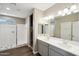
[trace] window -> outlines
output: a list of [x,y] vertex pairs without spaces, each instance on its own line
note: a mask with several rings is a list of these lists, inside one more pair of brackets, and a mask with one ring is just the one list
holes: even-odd
[[2,19],[0,16],[0,24],[12,24],[12,25],[16,24],[16,21],[14,19],[8,18],[4,17],[6,18],[2,17]]

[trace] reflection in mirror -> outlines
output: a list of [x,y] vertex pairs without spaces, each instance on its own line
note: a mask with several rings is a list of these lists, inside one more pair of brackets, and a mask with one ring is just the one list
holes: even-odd
[[43,27],[43,34],[47,34],[48,32],[48,24],[44,24]]
[[50,19],[50,24],[54,25],[55,24],[55,20],[54,19]]
[[50,36],[53,37],[54,36],[55,24],[55,20],[54,19],[50,19]]
[[48,24],[38,24],[38,33],[41,34],[48,34]]
[[43,28],[42,30],[43,25],[42,24],[38,24],[38,33],[41,34],[43,33]]

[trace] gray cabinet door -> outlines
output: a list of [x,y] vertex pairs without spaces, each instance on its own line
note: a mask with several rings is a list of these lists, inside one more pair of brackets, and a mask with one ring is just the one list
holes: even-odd
[[53,50],[49,48],[49,56],[62,56],[62,55]]
[[43,55],[41,54],[43,54],[42,49],[42,43],[41,45],[38,41],[38,50],[39,54]]
[[[43,56],[48,56],[48,47],[46,43],[44,44],[45,43],[39,40],[38,41],[38,52]],[[42,43],[43,43],[43,44],[42,45]]]
[[48,46],[46,46],[42,45],[42,53],[43,51],[42,55],[44,56],[48,56]]

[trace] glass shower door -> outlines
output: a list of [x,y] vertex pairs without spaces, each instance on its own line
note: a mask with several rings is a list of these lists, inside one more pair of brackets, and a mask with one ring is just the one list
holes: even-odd
[[6,50],[9,49],[16,47],[16,22],[13,20],[9,20],[4,18],[0,18],[0,51]]

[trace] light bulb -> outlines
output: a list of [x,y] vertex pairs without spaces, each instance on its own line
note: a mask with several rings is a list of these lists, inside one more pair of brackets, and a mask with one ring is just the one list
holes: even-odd
[[58,11],[58,15],[62,15],[62,11]]
[[66,13],[68,13],[68,8],[65,8],[63,12]]
[[72,12],[75,13],[79,12],[79,9],[78,11],[77,9]]
[[69,15],[71,14],[71,11],[70,11],[66,14]]
[[76,5],[72,5],[70,9],[71,12],[75,10],[76,8],[77,10],[77,6]]

